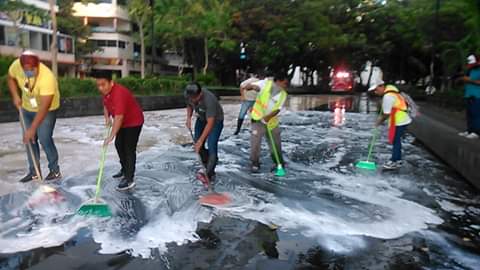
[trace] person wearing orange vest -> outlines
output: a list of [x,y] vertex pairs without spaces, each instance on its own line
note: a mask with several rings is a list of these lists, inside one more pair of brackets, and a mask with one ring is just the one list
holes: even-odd
[[[258,172],[260,168],[260,152],[262,139],[268,128],[271,132],[280,163],[275,165],[275,169],[279,165],[284,165],[281,148],[281,133],[279,125],[279,119],[278,115],[286,100],[287,96],[286,88],[288,87],[288,78],[286,74],[281,73],[276,75],[273,80],[269,78],[256,82],[246,87],[251,88],[256,88],[259,92],[257,96],[251,112],[252,125],[251,126],[251,152],[250,156],[251,164],[251,171],[254,173]],[[276,159],[273,152],[272,143],[270,139],[267,139],[272,155],[272,160],[277,163]]]
[[382,96],[382,113],[378,118],[375,125],[376,128],[388,119],[389,130],[388,135],[389,143],[393,145],[391,160],[383,165],[383,169],[391,170],[400,168],[403,164],[402,159],[402,148],[401,139],[406,130],[407,127],[412,121],[407,112],[407,104],[404,98],[400,94],[398,88],[393,85],[386,85],[381,78],[372,82],[368,91],[375,91],[375,95]]

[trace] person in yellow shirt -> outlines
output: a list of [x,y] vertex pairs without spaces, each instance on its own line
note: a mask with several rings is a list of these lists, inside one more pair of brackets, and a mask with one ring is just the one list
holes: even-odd
[[[40,152],[38,142],[39,141],[46,155],[48,162],[48,166],[50,171],[45,180],[56,180],[61,178],[60,169],[58,163],[58,152],[53,139],[53,133],[57,116],[57,111],[60,105],[60,97],[57,80],[51,70],[41,62],[36,54],[30,51],[26,51],[10,65],[8,76],[8,85],[13,102],[16,107],[23,115],[25,120],[26,130],[23,136],[24,143],[32,142],[32,148],[37,161],[39,160]],[[28,153],[27,154],[29,165],[29,173],[19,182],[28,182],[39,178],[34,169],[33,161]]]

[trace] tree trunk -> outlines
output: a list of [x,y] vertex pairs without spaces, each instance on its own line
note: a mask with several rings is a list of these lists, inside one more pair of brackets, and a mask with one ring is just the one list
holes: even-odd
[[57,24],[55,8],[55,0],[49,0],[50,12],[52,24],[52,42],[50,48],[50,49],[52,56],[51,62],[52,64],[52,71],[56,78],[57,76],[58,78],[58,63],[57,56],[58,52],[57,43]]
[[144,79],[145,77],[145,44],[144,33],[143,24],[139,21],[137,21],[139,28],[140,35],[141,51],[141,78]]
[[205,56],[204,62],[203,75],[206,75],[207,73],[208,66],[209,64],[208,59],[209,61],[208,50],[208,41],[206,37],[204,39],[204,58]]

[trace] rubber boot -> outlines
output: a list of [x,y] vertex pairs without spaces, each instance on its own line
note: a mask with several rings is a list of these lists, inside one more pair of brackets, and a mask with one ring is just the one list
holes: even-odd
[[238,135],[241,129],[241,127],[243,123],[244,119],[237,119],[237,128],[234,134],[234,135]]
[[203,147],[202,147],[199,154],[201,158],[204,168],[205,167],[207,166],[208,159],[209,157],[208,150]]
[[208,177],[212,180],[210,181],[214,181],[215,177],[215,170],[218,160],[217,155],[213,154],[211,155],[209,155],[208,160],[206,167]]

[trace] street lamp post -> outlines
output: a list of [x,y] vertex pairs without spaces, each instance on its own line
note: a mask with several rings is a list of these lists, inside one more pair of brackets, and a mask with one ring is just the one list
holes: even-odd
[[429,86],[427,86],[431,89],[433,87],[434,83],[434,79],[435,75],[434,71],[434,67],[436,52],[436,44],[438,41],[438,35],[439,17],[440,1],[442,0],[437,0],[436,3],[434,21],[434,28],[432,32],[432,43],[431,54],[430,73],[430,77]]

